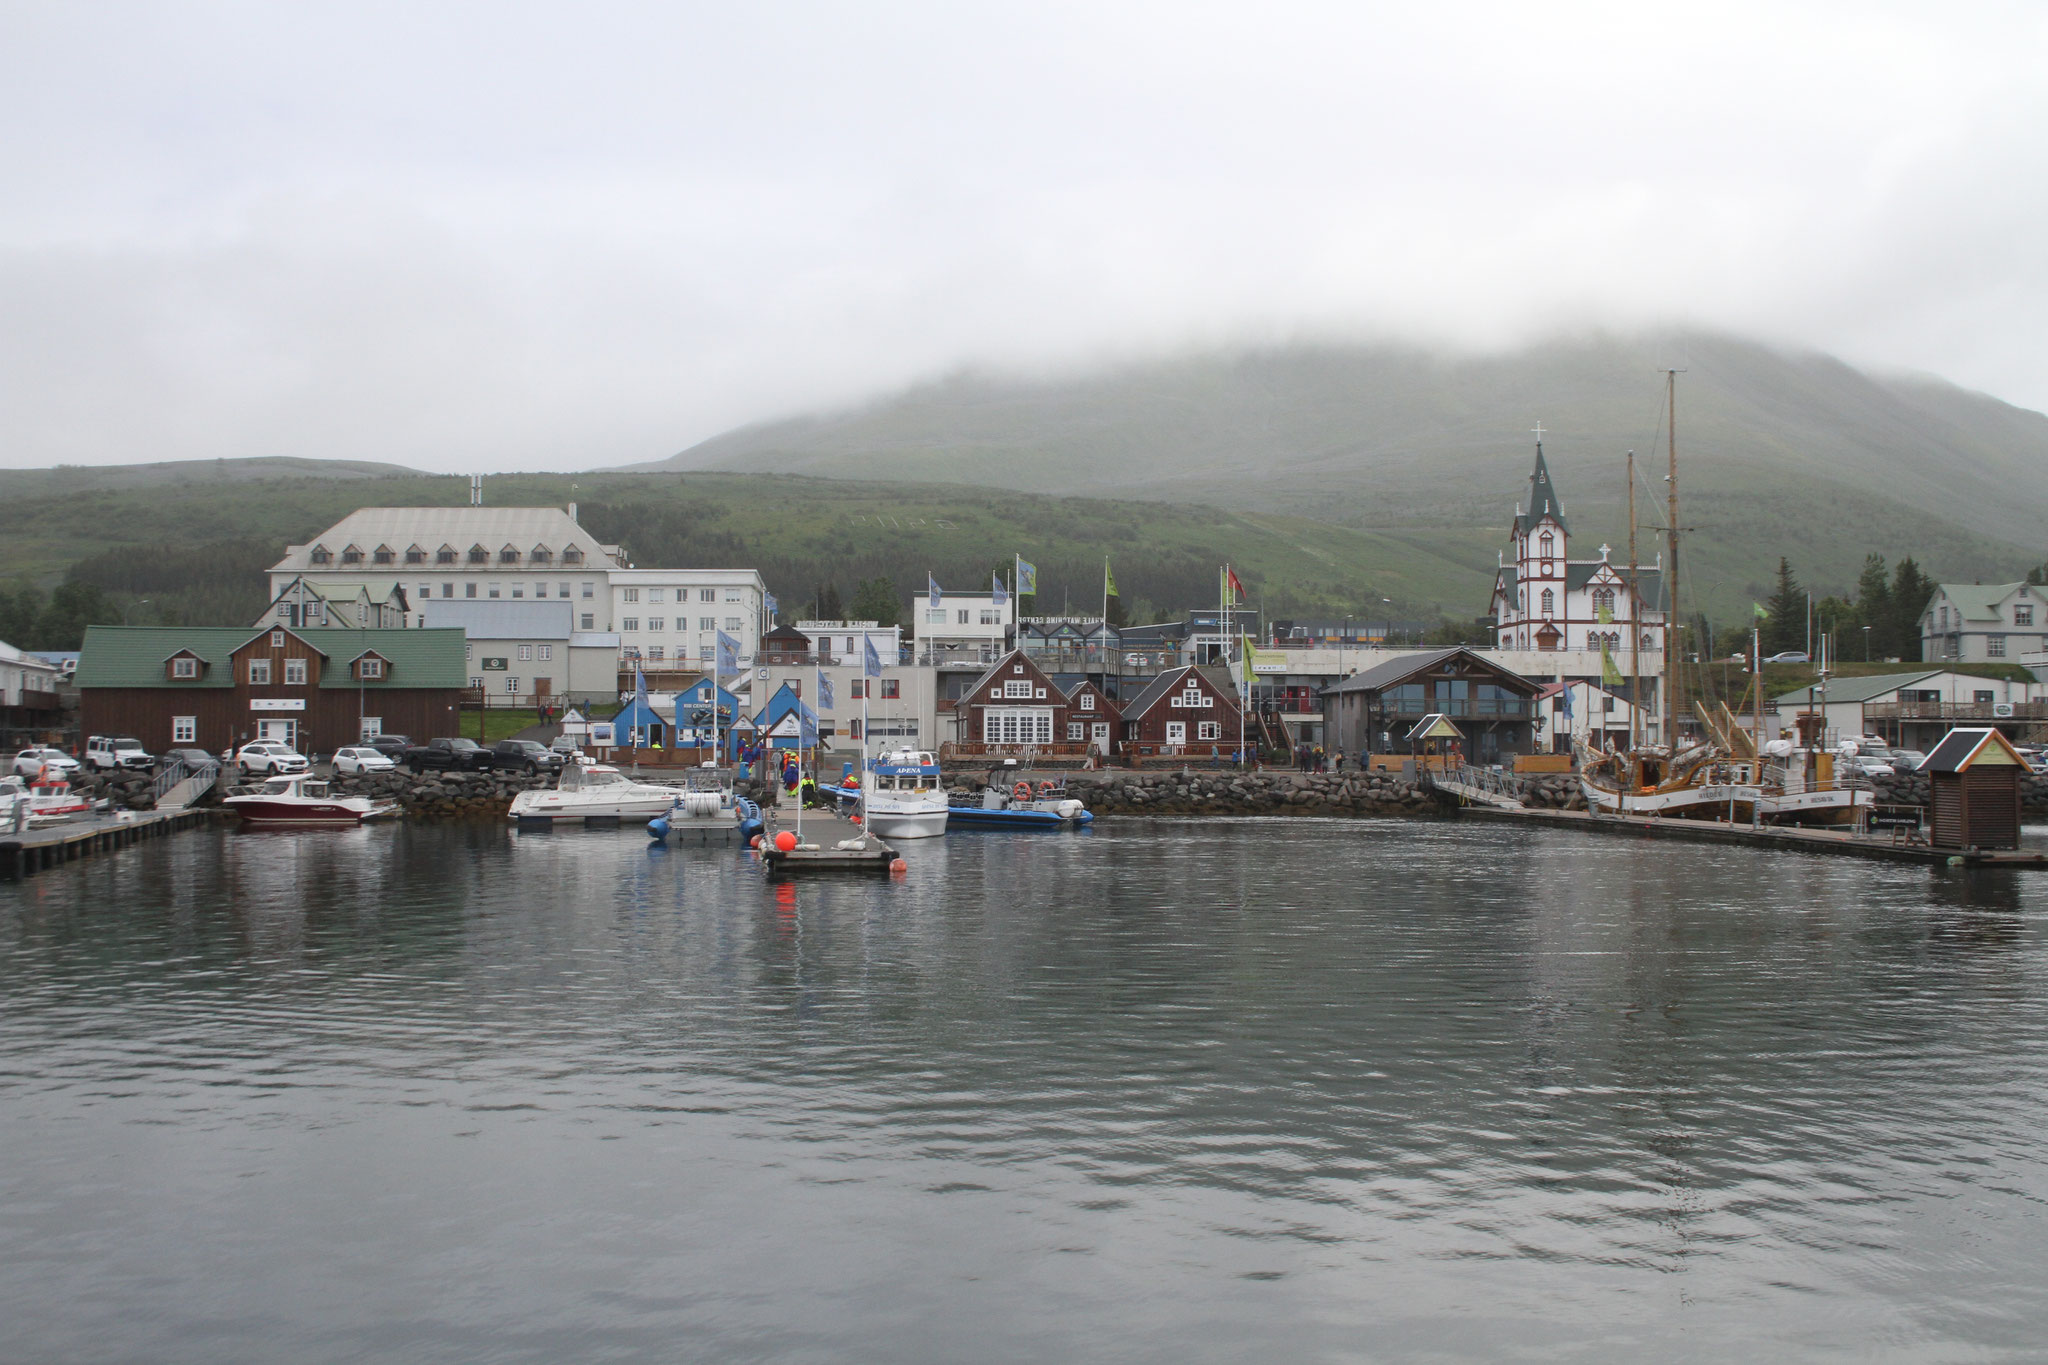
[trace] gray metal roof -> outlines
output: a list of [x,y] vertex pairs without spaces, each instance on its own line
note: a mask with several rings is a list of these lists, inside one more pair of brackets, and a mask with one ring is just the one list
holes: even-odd
[[1324,689],[1322,695],[1354,692],[1381,691],[1436,668],[1452,657],[1462,654],[1504,679],[1526,687],[1529,695],[1534,697],[1540,685],[1489,659],[1485,654],[1463,646],[1458,646],[1397,656]]
[[[1938,676],[1945,670],[1936,670],[1831,679],[1826,690],[1825,700],[1829,703],[1861,703],[1870,701],[1928,678]],[[1776,704],[1812,705],[1817,702],[1816,688],[1810,686],[1780,695],[1774,699]]]

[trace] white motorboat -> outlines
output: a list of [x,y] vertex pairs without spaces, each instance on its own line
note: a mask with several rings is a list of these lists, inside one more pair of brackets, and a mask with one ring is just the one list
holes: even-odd
[[681,795],[687,802],[688,794],[673,787],[637,782],[610,765],[571,762],[565,765],[555,788],[523,791],[514,797],[509,810],[511,820],[644,820],[669,815]]
[[863,805],[868,832],[885,841],[943,836],[951,809],[948,796],[942,785],[939,766],[933,753],[905,748],[885,755],[868,770],[866,796]]
[[300,773],[272,776],[253,788],[240,790],[223,799],[222,805],[252,824],[352,825],[398,812],[397,802],[378,803],[362,796],[341,796],[333,794],[327,781]]
[[88,799],[72,791],[67,780],[46,770],[31,785],[16,775],[0,777],[0,830],[48,825],[91,812],[92,804]]

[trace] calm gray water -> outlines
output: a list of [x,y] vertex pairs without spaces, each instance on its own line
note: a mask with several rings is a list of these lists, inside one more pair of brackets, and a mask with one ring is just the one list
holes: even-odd
[[965,834],[913,848],[902,880],[771,887],[735,853],[649,849],[634,831],[521,837],[496,827],[186,836],[0,889],[0,1359],[27,1361],[1160,1361],[1412,1359],[2039,1359],[2048,1346],[2047,882],[1468,825],[1299,821],[1192,825],[1123,819],[1087,835]]

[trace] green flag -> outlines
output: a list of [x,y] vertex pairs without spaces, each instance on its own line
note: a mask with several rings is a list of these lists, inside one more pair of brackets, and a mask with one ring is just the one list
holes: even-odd
[[1109,562],[1106,557],[1105,562],[1105,597],[1117,597],[1118,593],[1114,581]]
[[1770,615],[1769,610],[1761,604],[1754,601],[1752,603],[1754,615],[1756,619],[1768,619]]
[[1612,657],[1607,643],[1603,640],[1601,647],[1602,661],[1602,678],[1604,683],[1611,685],[1620,685],[1624,680]]

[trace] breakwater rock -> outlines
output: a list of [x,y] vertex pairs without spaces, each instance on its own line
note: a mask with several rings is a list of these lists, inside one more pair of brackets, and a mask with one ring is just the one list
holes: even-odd
[[412,774],[398,771],[335,777],[332,788],[342,794],[364,796],[377,801],[397,801],[409,817],[442,819],[505,818],[514,795],[521,791],[551,786],[554,780],[546,775],[497,771]]
[[[1929,778],[1922,773],[1899,773],[1889,777],[1872,777],[1871,783],[1877,803],[1926,807],[1930,803]],[[2022,807],[2031,810],[2048,810],[2048,778],[2029,775],[2021,780]]]
[[114,809],[154,810],[153,777],[151,773],[120,770],[100,772],[82,769],[69,779],[74,792],[94,800],[108,799]]
[[[1260,773],[1191,770],[1134,773],[1104,772],[1068,775],[1070,791],[1098,814],[1216,815],[1257,814],[1347,816],[1433,816],[1443,813],[1438,801],[1417,782],[1387,771],[1304,774],[1288,771]],[[1574,802],[1582,805],[1570,775],[1547,775],[1529,782],[1525,802],[1550,808],[1571,808]]]

